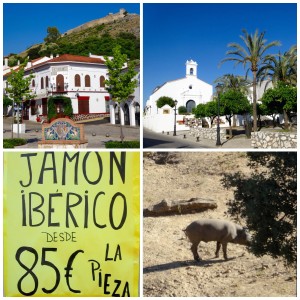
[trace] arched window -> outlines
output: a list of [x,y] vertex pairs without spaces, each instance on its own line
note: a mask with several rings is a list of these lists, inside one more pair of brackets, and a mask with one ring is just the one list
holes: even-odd
[[42,76],[41,81],[41,89],[44,89],[44,78]]
[[90,87],[91,86],[90,83],[90,77],[91,76],[87,75],[85,77],[85,87]]
[[194,73],[194,69],[192,68],[190,68],[190,75],[193,75]]
[[100,76],[100,87],[104,88],[105,86],[105,77],[104,76]]
[[49,78],[47,75],[45,79],[46,88],[50,87],[49,86]]
[[32,82],[32,86],[34,89],[35,85],[35,80],[33,78]]
[[80,87],[81,85],[80,75],[78,74],[76,74],[74,79],[75,81],[75,87]]

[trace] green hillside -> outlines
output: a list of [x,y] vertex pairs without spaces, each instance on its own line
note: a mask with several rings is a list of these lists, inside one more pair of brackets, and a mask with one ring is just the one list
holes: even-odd
[[[125,52],[130,60],[139,60],[140,56],[140,19],[139,15],[134,15],[128,14],[123,18],[109,23],[97,25],[78,31],[67,34],[63,34],[55,42],[38,44],[30,47],[21,53],[17,54],[10,54],[9,59],[9,66],[13,66],[17,64],[18,60],[22,63],[28,55],[31,60],[44,56],[47,56],[59,54],[70,54],[87,56],[91,53],[97,55],[112,55],[112,50],[116,44],[121,45],[123,54]],[[47,36],[47,32],[45,32],[45,37]]]

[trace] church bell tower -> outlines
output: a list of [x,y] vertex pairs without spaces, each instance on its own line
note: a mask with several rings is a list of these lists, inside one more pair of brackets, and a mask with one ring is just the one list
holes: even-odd
[[197,68],[198,64],[195,61],[191,60],[187,60],[186,63],[186,77],[188,77],[192,76],[197,77]]

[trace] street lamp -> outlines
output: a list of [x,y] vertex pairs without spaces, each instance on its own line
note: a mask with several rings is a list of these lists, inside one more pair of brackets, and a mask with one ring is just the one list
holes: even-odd
[[173,136],[176,136],[176,108],[178,101],[176,100],[174,100],[175,107],[174,110],[174,129]]
[[220,95],[222,87],[220,83],[218,83],[216,87],[217,96],[218,104],[218,111],[217,128],[217,137],[216,146],[221,146],[220,133]]

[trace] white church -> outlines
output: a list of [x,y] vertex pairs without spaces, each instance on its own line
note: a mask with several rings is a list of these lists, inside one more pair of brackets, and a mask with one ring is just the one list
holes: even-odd
[[[174,109],[168,105],[166,105],[161,108],[157,107],[156,103],[159,98],[163,96],[171,97],[172,99],[177,100],[176,109],[182,106],[186,107],[187,112],[191,113],[193,108],[200,104],[208,103],[212,99],[213,91],[213,86],[197,78],[197,62],[189,59],[186,63],[186,77],[175,80],[169,81],[156,88],[147,100],[144,112],[143,125],[144,127],[156,132],[168,131],[172,131],[174,126]],[[177,127],[178,130],[186,129],[184,125],[180,125],[180,121],[183,119],[183,115],[177,115],[177,119],[179,123]]]

